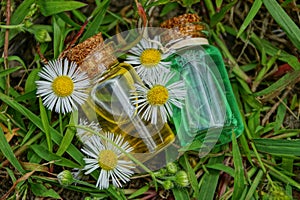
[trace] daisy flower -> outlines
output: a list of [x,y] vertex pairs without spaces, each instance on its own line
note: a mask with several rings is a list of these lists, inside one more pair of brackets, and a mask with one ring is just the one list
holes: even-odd
[[167,53],[163,53],[160,49],[161,45],[160,40],[158,36],[155,36],[153,40],[142,38],[138,44],[129,51],[132,55],[127,55],[126,62],[133,65],[137,73],[141,78],[143,80],[153,79],[155,77],[161,73],[168,72],[169,72],[169,67],[171,63],[172,62],[162,61],[165,59],[174,52],[170,51]]
[[131,100],[133,104],[137,107],[138,113],[142,113],[141,117],[147,121],[151,121],[152,124],[156,124],[158,116],[161,116],[163,122],[167,122],[167,118],[171,117],[173,113],[172,110],[172,105],[182,109],[183,102],[186,94],[185,85],[183,80],[175,81],[170,81],[176,73],[174,72],[170,72],[168,73],[161,73],[156,79],[148,80],[150,81],[145,81],[146,85],[142,85],[136,84],[135,90],[131,91]]
[[[97,132],[100,132],[101,130],[99,123],[97,122],[91,121],[93,122],[89,122],[85,119],[80,119],[79,125],[82,126],[84,126],[93,130]],[[78,128],[76,134],[78,138],[79,138],[82,143],[84,143],[91,138],[94,134],[95,133],[92,133],[80,128]]]
[[[112,178],[112,184],[117,187],[122,187],[121,180],[124,184],[130,180],[130,176],[135,173],[130,169],[134,168],[133,162],[130,160],[125,160],[124,157],[125,155],[116,147],[108,141],[103,139],[96,135],[93,135],[91,139],[86,141],[82,150],[90,158],[83,158],[86,164],[83,170],[86,171],[85,174],[89,174],[96,170],[100,168],[100,174],[97,181],[96,186],[100,189],[104,189],[109,187],[109,179]],[[130,153],[134,148],[130,147],[128,142],[124,142],[122,136],[114,137],[114,134],[110,133],[106,133],[106,137],[118,146],[128,153]]]
[[75,62],[68,63],[70,62],[66,59],[64,61],[59,59],[57,60],[51,61],[46,65],[42,69],[38,74],[43,80],[36,81],[37,87],[37,94],[42,96],[43,103],[47,108],[51,110],[55,110],[55,112],[64,114],[72,111],[73,110],[77,110],[77,105],[82,105],[88,96],[85,92],[89,85],[89,81],[86,74],[78,70]]

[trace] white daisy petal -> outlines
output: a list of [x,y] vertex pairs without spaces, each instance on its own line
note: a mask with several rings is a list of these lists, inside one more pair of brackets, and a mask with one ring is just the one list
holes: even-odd
[[[43,96],[43,104],[49,109],[59,113],[67,113],[77,109],[78,105],[82,105],[88,96],[85,92],[89,86],[88,76],[84,73],[79,71],[75,62],[70,63],[67,59],[63,60],[59,59],[57,60],[51,61],[46,65],[42,69],[38,74],[42,80],[36,81],[37,87],[37,95]],[[56,83],[56,87],[54,87],[54,83]]]
[[168,61],[164,61],[170,54],[165,55],[160,49],[163,46],[161,45],[159,37],[155,37],[151,40],[150,38],[142,38],[138,44],[128,52],[132,55],[128,55],[125,62],[134,65],[134,68],[139,76],[140,76],[142,80],[146,81],[146,80],[155,78],[157,76],[161,73],[170,71],[169,70],[170,62]]
[[[130,180],[130,176],[134,173],[131,169],[134,168],[133,162],[130,160],[123,160],[120,158],[124,158],[124,154],[109,141],[111,141],[118,146],[128,153],[129,153],[134,149],[129,146],[128,142],[124,142],[123,136],[116,136],[111,133],[106,133],[106,137],[108,140],[103,139],[97,135],[94,135],[84,142],[84,148],[82,148],[82,152],[86,154],[90,158],[84,158],[85,164],[86,164],[84,168],[86,174],[92,173],[96,169],[100,168],[100,174],[96,183],[96,187],[100,189],[105,189],[109,187],[110,178],[113,185],[117,187],[122,187],[120,180],[124,183],[128,182]],[[116,158],[116,160],[112,159],[104,160],[107,156],[114,157]],[[89,124],[83,122],[85,126]],[[89,128],[93,128],[90,124]]]
[[135,90],[132,90],[130,99],[132,103],[136,108],[141,116],[144,120],[149,121],[153,124],[156,124],[158,120],[158,117],[160,117],[162,122],[167,122],[167,119],[173,115],[172,105],[181,108],[184,102],[186,94],[185,83],[181,80],[175,81],[172,79],[176,76],[176,72],[170,72],[166,73],[159,73],[159,75],[152,79],[145,80],[146,85],[135,85]]
[[[82,143],[86,143],[90,140],[93,140],[93,137],[99,137],[92,132],[88,132],[88,131],[81,128],[77,128],[77,132],[76,134],[80,141],[84,142]],[[88,119],[80,119],[79,121],[79,125],[82,126],[86,126],[84,127],[89,128],[95,131],[96,132],[100,132],[101,128],[98,122],[93,122],[95,121],[89,122],[86,120]],[[96,151],[96,157],[93,158],[97,158],[98,157],[97,152],[99,151]],[[97,146],[101,145],[101,143],[99,144],[97,144]],[[97,141],[99,140],[94,140]],[[86,151],[85,149],[84,151]]]

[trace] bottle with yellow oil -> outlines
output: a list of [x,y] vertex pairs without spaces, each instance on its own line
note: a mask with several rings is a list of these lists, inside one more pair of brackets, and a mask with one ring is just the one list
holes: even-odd
[[[141,161],[145,162],[170,145],[175,140],[175,136],[168,124],[159,119],[156,124],[144,121],[136,111],[136,105],[132,105],[130,98],[131,92],[135,89],[135,85],[141,85],[143,84],[136,72],[130,64],[120,63],[114,54],[115,50],[113,41],[105,44],[103,40],[82,59],[78,62],[80,70],[87,72],[91,81],[91,86],[89,89],[89,97],[86,103],[81,108],[81,112],[80,117],[84,117],[91,121],[98,121],[104,133],[108,131],[118,135],[122,135],[125,139],[134,149],[132,152],[135,157]],[[79,48],[75,46],[73,49],[73,53],[75,48]]]

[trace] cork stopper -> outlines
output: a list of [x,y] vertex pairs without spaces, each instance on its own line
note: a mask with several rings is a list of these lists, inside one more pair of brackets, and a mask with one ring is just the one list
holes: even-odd
[[[177,31],[177,35],[173,35],[173,32],[171,36],[169,33],[169,37],[173,37],[172,39],[184,36],[190,36],[194,38],[204,37],[205,39],[207,36],[207,25],[201,22],[201,18],[196,14],[185,14],[178,16],[165,21],[160,25],[162,28],[173,29]],[[165,40],[169,40],[171,39],[169,38],[164,38]]]
[[105,44],[101,33],[99,33],[91,37],[81,43],[72,48],[68,50],[65,55],[69,60],[77,63],[79,70],[86,72],[90,79],[92,79],[100,75],[106,70],[117,63],[119,63],[117,59],[114,55],[114,47],[112,43]]

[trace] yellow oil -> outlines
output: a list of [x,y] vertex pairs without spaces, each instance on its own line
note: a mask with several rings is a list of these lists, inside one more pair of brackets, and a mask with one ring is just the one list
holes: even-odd
[[152,124],[141,119],[137,113],[135,108],[130,101],[130,91],[134,89],[134,83],[138,83],[141,84],[141,81],[131,66],[127,64],[119,64],[103,75],[95,85],[91,89],[91,95],[87,102],[82,108],[84,114],[88,119],[90,121],[98,121],[103,131],[104,132],[108,131],[118,135],[122,135],[124,138],[134,149],[132,153],[138,155],[137,158],[143,162],[148,160],[152,157],[171,144],[175,139],[175,135],[167,123],[163,123],[160,121],[155,125]]

